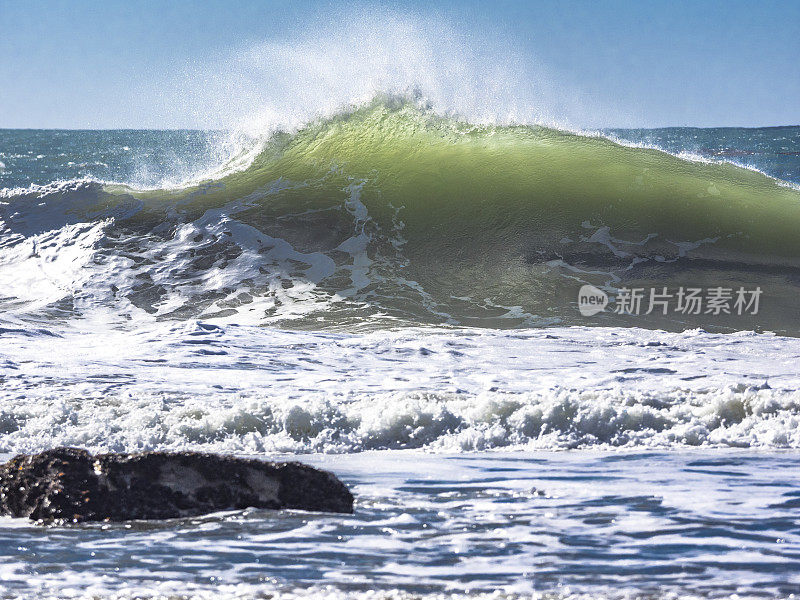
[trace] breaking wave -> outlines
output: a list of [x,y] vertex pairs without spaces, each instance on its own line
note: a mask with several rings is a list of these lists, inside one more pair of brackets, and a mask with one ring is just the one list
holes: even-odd
[[54,399],[39,407],[7,407],[0,411],[0,433],[4,433],[0,452],[44,450],[55,444],[130,451],[189,448],[243,454],[306,453],[341,453],[393,449],[423,449],[427,451],[457,452],[496,449],[526,450],[607,449],[673,449],[683,447],[720,447],[800,450],[800,394],[742,386],[735,386],[706,392],[626,393],[615,390],[581,392],[567,389],[517,395],[486,393],[474,397],[450,393],[378,394],[342,402],[328,398],[296,400],[239,397],[234,405],[204,397],[195,400],[171,398],[161,395],[120,398],[85,398],[79,403]]
[[275,132],[253,158],[238,157],[211,178],[181,187],[146,191],[87,179],[4,191],[0,203],[0,306],[6,313],[71,318],[104,311],[115,320],[211,318],[298,327],[346,327],[358,323],[431,323],[504,327],[581,323],[575,309],[577,288],[588,282],[612,294],[622,287],[690,286],[763,287],[765,300],[761,314],[747,323],[738,315],[654,317],[646,323],[622,315],[602,314],[596,322],[606,325],[642,325],[669,328],[768,329],[795,334],[800,317],[796,296],[800,272],[800,192],[762,174],[725,163],[698,163],[652,149],[623,146],[608,139],[535,126],[476,125],[436,114],[417,98],[380,97],[369,104],[309,124],[293,134]]

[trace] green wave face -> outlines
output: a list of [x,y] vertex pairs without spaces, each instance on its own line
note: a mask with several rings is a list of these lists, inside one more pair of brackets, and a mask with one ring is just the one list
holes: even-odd
[[[798,330],[797,282],[800,271],[800,192],[759,173],[728,164],[691,162],[656,150],[627,147],[600,137],[588,137],[541,127],[470,125],[430,114],[407,102],[376,101],[367,107],[313,124],[293,135],[277,134],[248,169],[190,189],[133,194],[148,206],[127,224],[152,225],[166,206],[194,220],[208,210],[239,203],[234,218],[305,253],[321,253],[336,263],[336,272],[313,282],[317,291],[345,300],[336,318],[343,322],[373,313],[414,322],[442,322],[499,327],[552,323],[593,323],[682,328],[689,326],[729,329],[765,328],[793,332]],[[760,313],[756,316],[710,315],[625,316],[604,312],[588,320],[576,311],[577,289],[588,282],[612,294],[621,287],[763,287]]]

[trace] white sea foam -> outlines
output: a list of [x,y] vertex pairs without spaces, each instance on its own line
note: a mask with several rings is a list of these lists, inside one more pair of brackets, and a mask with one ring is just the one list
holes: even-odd
[[[96,600],[100,598],[107,600],[252,600],[256,599],[273,600],[493,600],[642,600],[707,600],[707,595],[672,592],[643,596],[637,592],[608,590],[588,592],[543,592],[521,593],[510,591],[478,592],[474,593],[454,592],[437,592],[427,593],[411,592],[398,589],[361,591],[344,589],[337,586],[287,587],[243,585],[220,585],[207,590],[183,583],[151,583],[147,588],[114,593],[110,593],[101,586],[91,587],[87,590],[76,581],[73,588],[54,587],[49,589],[44,585],[36,592],[39,600],[61,600],[67,598],[74,600]],[[730,594],[713,596],[717,600],[756,600],[764,597],[759,595]],[[8,595],[9,600],[29,597]]]
[[[199,219],[186,223],[166,221],[152,232],[127,234],[110,239],[108,229],[115,220],[133,216],[143,205],[125,194],[113,203],[103,201],[101,184],[91,181],[58,182],[47,186],[33,186],[0,203],[0,299],[7,314],[33,314],[63,300],[75,314],[94,319],[97,313],[116,312],[113,321],[125,320],[149,321],[185,310],[233,316],[238,323],[264,323],[267,313],[277,320],[295,319],[314,311],[324,312],[331,303],[341,302],[369,283],[368,272],[373,261],[366,255],[370,236],[364,227],[370,216],[359,198],[360,186],[353,184],[342,196],[343,209],[352,215],[354,234],[330,250],[349,255],[351,259],[338,266],[326,252],[300,252],[281,238],[270,236],[236,219],[236,214],[251,207],[252,203],[293,186],[303,187],[281,179],[223,207],[206,210]],[[315,286],[339,269],[349,276],[354,287],[334,295],[319,293]],[[144,296],[148,298],[142,304],[135,299]]]
[[130,333],[101,329],[89,321],[80,329],[44,330],[18,324],[3,329],[0,356],[2,396],[0,452],[30,451],[64,443],[114,451],[188,447],[259,454],[278,452],[346,452],[386,448],[418,448],[453,451],[499,448],[661,447],[704,446],[800,448],[800,379],[794,366],[800,355],[800,339],[754,334],[717,335],[695,330],[682,333],[606,328],[561,328],[521,331],[411,329],[360,334],[306,333],[194,322],[143,327]]

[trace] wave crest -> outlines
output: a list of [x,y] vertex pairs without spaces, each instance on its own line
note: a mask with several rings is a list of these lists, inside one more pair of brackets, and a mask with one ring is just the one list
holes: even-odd
[[[217,178],[179,188],[146,191],[94,182],[74,182],[6,195],[0,209],[6,253],[24,240],[80,222],[111,221],[103,236],[82,255],[90,279],[109,284],[92,301],[133,318],[240,317],[252,322],[307,326],[352,324],[370,316],[383,321],[463,324],[500,327],[582,322],[575,309],[577,288],[588,283],[614,294],[620,287],[762,287],[768,300],[757,319],[695,317],[652,318],[645,323],[606,313],[597,318],[602,325],[637,324],[670,328],[771,329],[795,334],[800,317],[795,299],[800,272],[800,194],[759,173],[726,164],[690,162],[657,150],[626,147],[601,137],[588,137],[542,127],[477,125],[437,115],[404,98],[383,98],[348,112],[310,124],[295,133],[275,133],[252,160],[223,166]],[[63,301],[71,301],[76,285],[66,285]],[[17,263],[0,255],[0,271]]]

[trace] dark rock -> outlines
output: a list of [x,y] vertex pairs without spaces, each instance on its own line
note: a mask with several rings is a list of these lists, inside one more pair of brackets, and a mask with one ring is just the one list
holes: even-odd
[[19,455],[0,467],[0,514],[46,522],[119,521],[137,519],[163,519],[199,515],[217,511],[243,508],[292,509],[344,513],[353,513],[353,495],[333,474],[295,462],[280,463],[195,452],[152,452],[137,454],[103,454],[94,456],[82,449],[61,447],[34,455]]

